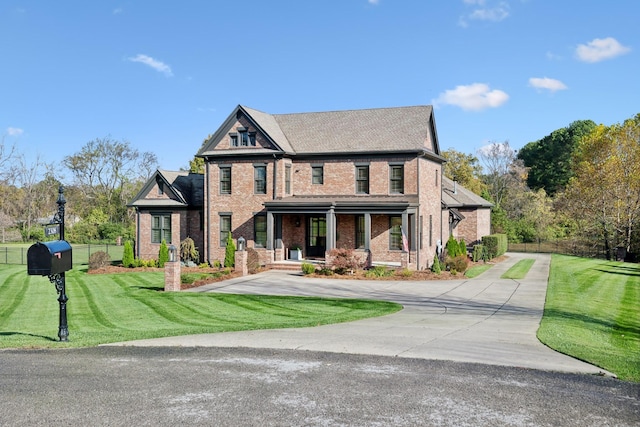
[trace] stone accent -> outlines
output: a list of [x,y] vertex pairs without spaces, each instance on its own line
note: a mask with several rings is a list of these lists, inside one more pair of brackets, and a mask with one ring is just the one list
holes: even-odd
[[235,254],[235,265],[234,270],[240,272],[242,276],[244,276],[248,275],[248,268],[247,264],[248,252],[246,251],[236,251]]
[[181,265],[179,261],[174,262],[165,262],[165,284],[164,291],[181,291],[181,283],[180,279],[181,269]]

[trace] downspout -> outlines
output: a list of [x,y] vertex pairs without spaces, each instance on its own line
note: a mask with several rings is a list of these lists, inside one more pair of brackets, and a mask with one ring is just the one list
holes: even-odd
[[140,211],[138,207],[136,207],[137,224],[136,237],[136,249],[137,257],[139,260],[140,256]]
[[273,154],[274,161],[273,174],[273,192],[272,199],[275,200],[277,196],[277,158],[276,154]]

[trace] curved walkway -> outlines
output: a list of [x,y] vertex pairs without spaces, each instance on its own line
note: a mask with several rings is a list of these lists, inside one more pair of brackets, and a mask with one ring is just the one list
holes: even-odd
[[[345,323],[306,328],[249,331],[196,335],[125,342],[111,345],[136,346],[243,347],[305,350],[447,360],[565,372],[612,375],[599,368],[554,351],[539,342],[535,335],[542,317],[551,257],[546,254],[509,253],[507,260],[495,265],[477,278],[446,281],[389,281],[304,278],[299,273],[272,271],[211,284],[189,290],[193,292],[214,292],[287,295],[322,296],[377,299],[401,303],[405,308],[395,314]],[[501,275],[518,261],[534,258],[535,262],[524,280],[500,279]]]

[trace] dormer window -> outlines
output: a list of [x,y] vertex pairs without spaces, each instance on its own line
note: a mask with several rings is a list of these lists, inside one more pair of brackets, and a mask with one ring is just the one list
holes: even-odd
[[248,131],[248,129],[244,128],[238,128],[236,133],[230,133],[230,147],[241,147],[256,146],[256,133]]

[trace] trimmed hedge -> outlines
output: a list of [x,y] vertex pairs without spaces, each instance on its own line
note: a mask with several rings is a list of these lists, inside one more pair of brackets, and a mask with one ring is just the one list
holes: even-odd
[[507,234],[492,234],[494,235],[482,236],[482,243],[486,251],[487,258],[492,259],[502,255],[507,252],[508,245]]

